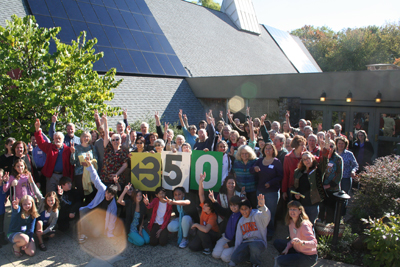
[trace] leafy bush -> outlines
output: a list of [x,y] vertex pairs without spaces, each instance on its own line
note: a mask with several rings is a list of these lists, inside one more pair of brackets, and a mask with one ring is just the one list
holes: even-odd
[[370,254],[364,256],[364,263],[368,266],[400,266],[400,215],[396,215],[392,214],[388,214],[384,217],[377,219],[362,219],[365,223],[369,224],[369,228],[364,231],[368,237],[363,241],[367,244],[367,248],[370,250]]
[[355,192],[352,206],[351,213],[357,221],[363,218],[380,218],[386,213],[394,212],[396,214],[400,214],[400,204],[399,200],[400,192],[400,156],[387,156],[376,159],[373,165],[366,167],[366,171],[361,173],[359,177],[360,189]]
[[318,249],[318,257],[323,258],[329,259],[346,263],[352,264],[356,263],[356,257],[355,253],[352,248],[352,244],[357,238],[359,234],[353,234],[350,227],[347,224],[342,237],[339,239],[335,250],[332,245],[332,236],[320,236],[318,242],[317,251]]

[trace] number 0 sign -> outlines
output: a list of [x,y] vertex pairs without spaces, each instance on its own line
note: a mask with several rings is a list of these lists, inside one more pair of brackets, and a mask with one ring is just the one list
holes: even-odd
[[210,189],[216,192],[218,192],[221,185],[222,173],[222,162],[223,152],[207,152],[195,150],[192,153],[191,164],[191,168],[190,189],[198,190],[199,186],[200,174],[206,171],[206,176],[205,180],[203,184],[205,190]]
[[161,155],[158,153],[153,154],[147,153],[132,153],[131,162],[132,169],[131,172],[131,182],[134,187],[141,190],[146,191],[154,191],[157,187],[161,186]]
[[162,186],[166,189],[172,190],[177,187],[184,187],[187,193],[189,189],[190,164],[190,153],[182,152],[173,153],[166,151],[162,151],[163,173],[163,177]]

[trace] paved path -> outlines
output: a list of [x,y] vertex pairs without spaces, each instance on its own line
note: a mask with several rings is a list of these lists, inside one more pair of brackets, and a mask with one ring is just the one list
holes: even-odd
[[[227,266],[229,265],[199,252],[197,253],[191,252],[188,248],[184,249],[179,249],[176,245],[177,240],[176,236],[171,235],[170,241],[168,245],[164,247],[159,246],[155,247],[148,246],[138,247],[126,242],[125,238],[105,239],[90,239],[83,245],[78,244],[76,236],[76,228],[64,233],[57,231],[56,236],[45,243],[48,249],[45,253],[39,250],[34,257],[25,256],[16,259],[12,253],[11,243],[0,249],[0,266],[4,267],[19,266],[82,266],[95,267],[126,266],[157,267],[172,266],[176,267],[181,266]],[[274,263],[274,257],[277,256],[277,252],[273,247],[271,240],[268,244],[267,253],[264,254],[262,267],[273,267]],[[336,266],[351,267],[351,265],[324,260],[319,260],[315,266]],[[287,235],[287,228],[279,222],[276,233],[276,238],[285,238]],[[10,207],[8,204],[5,222],[5,229],[8,229],[10,218]],[[249,264],[240,264],[239,267],[249,266]]]

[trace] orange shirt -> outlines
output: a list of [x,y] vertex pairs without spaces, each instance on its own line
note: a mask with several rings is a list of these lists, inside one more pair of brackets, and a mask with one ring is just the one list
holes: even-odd
[[[216,232],[219,232],[219,230],[217,222],[217,215],[214,213],[206,214],[203,210],[201,213],[200,220],[200,224],[205,226],[208,224],[209,224],[213,227],[211,229]],[[205,203],[201,203],[200,205],[202,209]]]

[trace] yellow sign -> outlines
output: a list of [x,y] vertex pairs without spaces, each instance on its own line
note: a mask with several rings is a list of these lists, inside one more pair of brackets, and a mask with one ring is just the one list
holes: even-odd
[[157,153],[153,154],[149,153],[143,153],[133,152],[131,159],[131,182],[134,187],[143,191],[154,191],[157,187],[161,186],[161,154]]

